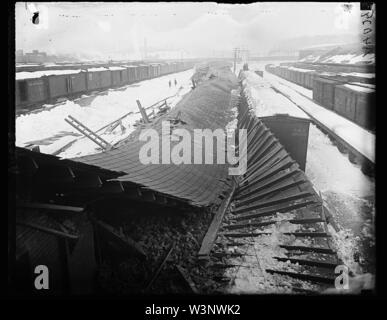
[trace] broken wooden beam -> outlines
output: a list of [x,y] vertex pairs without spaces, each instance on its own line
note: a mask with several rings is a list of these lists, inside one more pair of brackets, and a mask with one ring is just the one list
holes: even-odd
[[192,279],[186,270],[181,267],[182,266],[177,265],[176,268],[178,272],[181,276],[182,278],[190,289],[191,289],[192,293],[197,294],[199,294],[199,292],[194,283]]
[[217,234],[221,225],[224,215],[230,203],[236,188],[235,182],[232,187],[228,196],[221,204],[217,211],[205,236],[202,242],[202,244],[198,254],[200,256],[208,256],[212,248],[217,237]]
[[275,224],[278,222],[288,222],[292,224],[305,224],[323,222],[325,221],[320,218],[307,218],[303,219],[299,219],[279,220],[273,220],[262,222],[237,223],[224,226],[223,228],[230,230],[242,229],[244,228],[253,227],[257,228],[270,225]]
[[280,245],[280,247],[285,249],[288,250],[300,251],[311,252],[321,253],[328,254],[336,254],[336,252],[329,248],[320,247],[306,246],[300,246],[284,245]]
[[245,215],[239,214],[241,215],[236,215],[233,219],[237,221],[248,220],[255,218],[273,215],[276,215],[277,213],[288,212],[297,209],[301,208],[306,207],[309,205],[314,204],[317,202],[313,200],[310,200],[314,198],[309,198],[309,200],[304,202],[294,204],[292,203],[286,203],[279,206],[272,206],[272,207],[268,209],[256,210],[256,212],[252,214]]
[[145,110],[144,109],[141,104],[139,100],[136,100],[136,102],[138,106],[140,112],[143,120],[145,124],[150,122]]
[[175,246],[175,242],[174,241],[170,248],[167,252],[163,259],[158,267],[150,280],[146,286],[145,285],[144,292],[145,292],[150,288],[159,275],[159,274],[167,261],[173,250]]
[[59,205],[47,203],[27,202],[26,203],[18,202],[17,201],[16,206],[22,208],[29,208],[46,210],[61,211],[65,211],[78,213],[83,212],[84,208],[83,207],[79,207],[63,205]]
[[254,202],[253,204],[244,206],[237,209],[233,210],[233,214],[238,214],[258,209],[270,206],[277,205],[281,204],[282,203],[296,200],[309,197],[314,195],[312,193],[305,191],[307,192],[301,192],[297,194],[283,197],[275,199],[264,201],[256,203]]
[[324,261],[311,260],[294,258],[286,257],[275,257],[277,256],[273,257],[273,258],[279,261],[284,262],[290,261],[292,263],[297,263],[301,265],[313,266],[318,267],[334,269],[338,264],[339,263],[335,263]]
[[57,230],[50,228],[45,227],[37,224],[28,222],[16,221],[16,224],[31,228],[50,234],[60,237],[69,239],[76,240],[79,238],[77,235],[75,235]]
[[108,224],[100,220],[96,219],[95,218],[95,223],[104,231],[109,235],[116,241],[120,244],[129,249],[130,252],[143,259],[145,259],[146,255],[141,246],[134,241],[134,240],[127,236],[123,236],[111,226]]
[[334,277],[325,277],[320,275],[312,274],[306,274],[293,272],[278,270],[270,269],[266,269],[266,272],[273,274],[275,273],[280,275],[284,275],[299,279],[301,280],[310,281],[322,283],[331,284],[331,285],[334,283],[335,279]]

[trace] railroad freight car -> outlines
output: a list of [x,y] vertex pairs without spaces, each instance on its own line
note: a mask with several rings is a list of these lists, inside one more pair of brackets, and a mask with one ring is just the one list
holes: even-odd
[[81,72],[76,74],[71,74],[69,75],[71,87],[71,92],[74,93],[78,93],[87,91],[87,73],[85,72]]
[[333,111],[334,105],[335,86],[337,82],[333,80],[331,80],[324,78],[316,77],[313,82],[313,100],[325,107]]
[[15,101],[20,104],[25,104],[38,103],[46,101],[48,97],[46,81],[42,78],[31,78],[18,80],[16,82],[17,91],[16,89],[16,97]]
[[107,69],[100,71],[100,88],[107,88],[112,86],[112,82],[111,71]]
[[144,64],[142,64],[137,66],[137,70],[139,71],[139,79],[137,80],[144,80],[149,78],[149,66]]
[[49,97],[50,99],[54,99],[60,97],[65,96],[71,93],[71,86],[70,81],[71,83],[70,77],[66,74],[62,74],[64,75],[51,75],[47,77],[49,92]]
[[131,83],[132,83],[139,80],[139,78],[137,74],[137,66],[132,65],[129,65],[125,66],[127,70],[128,76],[128,82]]
[[334,111],[348,119],[367,129],[372,130],[375,128],[375,90],[369,87],[353,84],[347,84],[343,85],[337,85],[335,89],[335,96]]
[[159,65],[155,63],[154,64],[150,64],[149,67],[150,74],[150,78],[154,78],[159,76],[160,74]]
[[109,69],[111,73],[111,82],[112,86],[118,86],[122,85],[126,83],[125,80],[124,71],[127,75],[127,71],[126,68],[120,67],[109,67]]
[[88,90],[93,90],[101,88],[101,79],[100,81],[101,75],[101,69],[103,68],[92,68],[87,70],[87,84]]

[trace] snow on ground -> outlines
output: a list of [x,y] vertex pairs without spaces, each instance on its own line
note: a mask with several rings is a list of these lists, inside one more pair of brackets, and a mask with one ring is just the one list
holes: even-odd
[[[263,230],[258,228],[256,232],[269,232],[269,235],[263,235],[253,239],[238,239],[238,242],[242,242],[246,244],[241,251],[245,254],[241,257],[229,259],[230,264],[236,265],[236,267],[227,269],[226,276],[231,278],[232,282],[226,289],[227,293],[238,294],[254,293],[255,294],[272,294],[291,293],[295,282],[301,285],[301,289],[312,290],[318,290],[319,286],[303,281],[295,280],[289,277],[270,274],[265,271],[267,269],[275,269],[293,272],[299,271],[299,265],[288,262],[281,262],[272,257],[286,257],[286,250],[280,247],[279,244],[296,245],[305,245],[300,243],[301,240],[293,236],[285,235],[286,232],[296,232],[300,226],[282,220],[288,220],[294,217],[291,213],[278,213],[276,220],[276,224],[267,227]],[[229,252],[233,253],[238,247],[229,247]]]
[[373,269],[374,259],[374,199],[375,185],[372,179],[363,174],[359,166],[351,163],[346,156],[341,153],[325,134],[324,135],[313,123],[310,128],[306,168],[306,174],[317,189],[321,191],[323,199],[339,230],[331,230],[339,256],[352,271],[359,274]]
[[[116,89],[110,89],[101,93],[86,95],[73,101],[69,100],[56,105],[46,105],[44,110],[21,115],[16,118],[16,145],[22,147],[33,142],[38,145],[42,153],[53,153],[69,143],[76,140],[67,150],[58,155],[66,158],[95,153],[99,151],[97,145],[87,138],[79,137],[79,132],[63,120],[71,115],[92,130],[95,131],[131,112],[131,114],[123,119],[122,123],[110,133],[109,129],[98,132],[108,143],[115,143],[128,136],[135,129],[132,124],[141,117],[136,102],[137,98],[145,108],[169,96],[175,97],[168,99],[168,104],[172,107],[176,105],[183,95],[192,89],[190,78],[193,73],[193,69],[182,72],[140,82]],[[175,78],[178,85],[169,87],[168,81],[174,82]]]
[[328,128],[366,157],[373,162],[375,161],[375,135],[354,123],[331,111],[319,105],[311,100],[309,93],[307,97],[302,94],[305,90],[300,89],[301,87],[286,80],[280,78],[272,74],[265,72],[263,77],[272,83],[271,84],[285,95],[305,112]]

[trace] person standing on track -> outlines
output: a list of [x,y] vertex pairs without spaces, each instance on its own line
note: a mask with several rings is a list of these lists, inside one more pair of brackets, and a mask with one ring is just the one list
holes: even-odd
[[177,82],[175,78],[174,81],[175,87],[177,84]]
[[171,80],[169,80],[169,88],[171,88]]

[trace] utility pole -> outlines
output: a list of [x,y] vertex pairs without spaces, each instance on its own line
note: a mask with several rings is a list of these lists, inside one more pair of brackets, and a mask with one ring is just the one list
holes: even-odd
[[234,48],[234,75],[236,71],[236,64],[237,56],[239,52],[239,48]]

